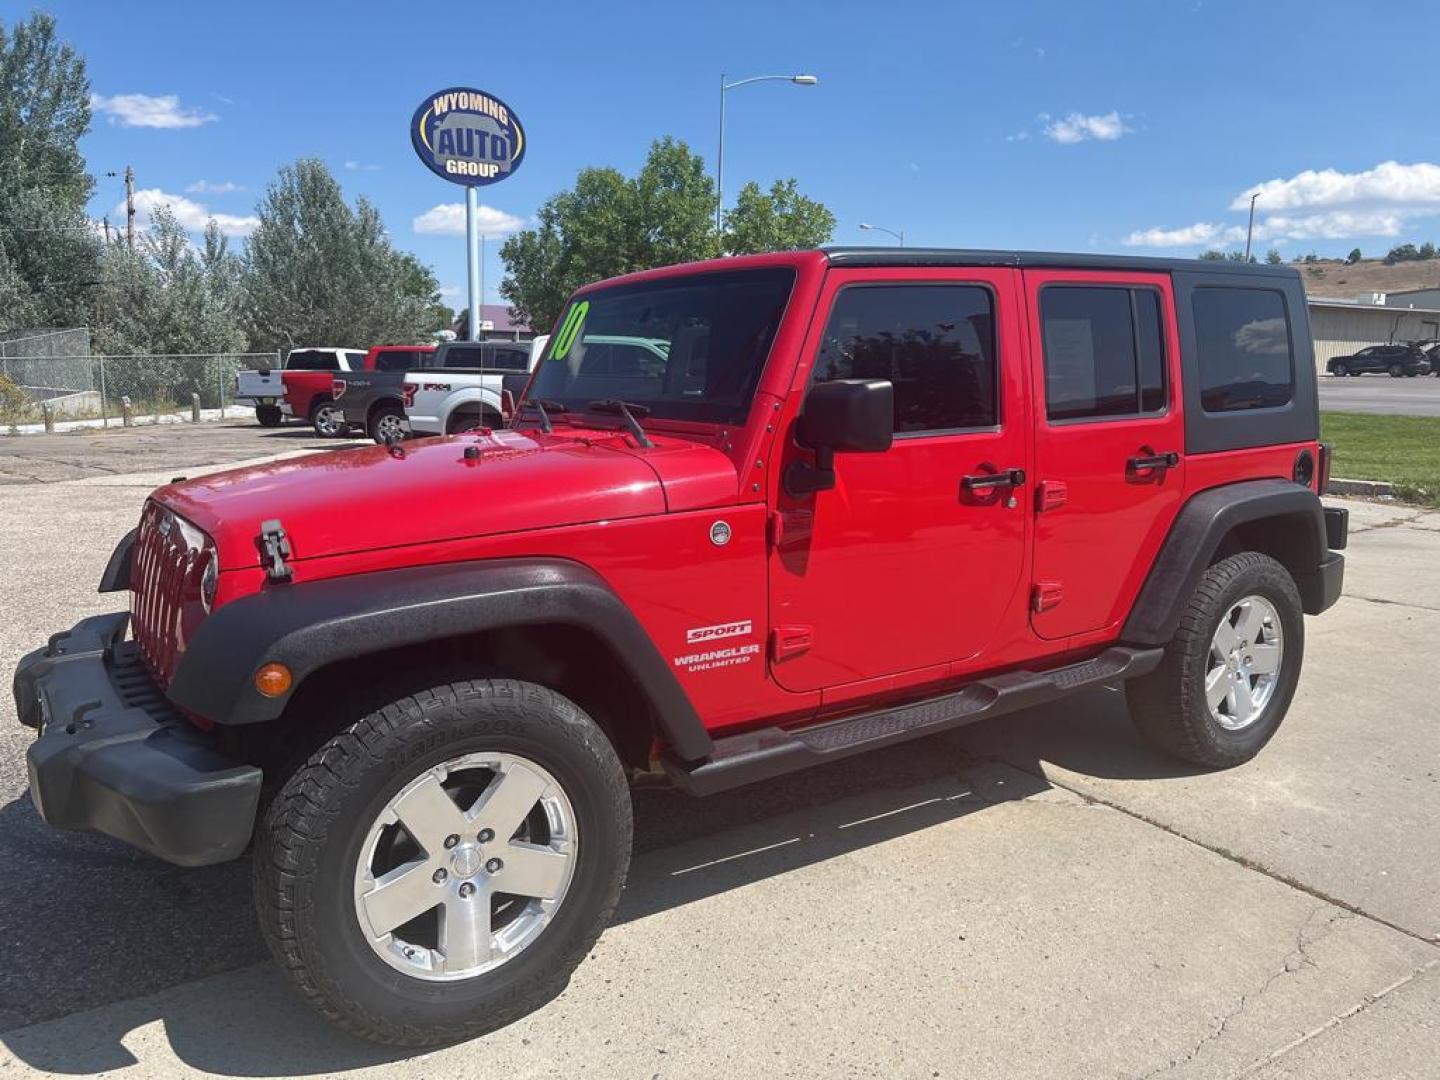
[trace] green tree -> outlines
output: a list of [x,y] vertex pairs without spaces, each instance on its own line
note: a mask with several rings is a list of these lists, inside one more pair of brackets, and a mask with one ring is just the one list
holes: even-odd
[[1427,241],[1419,247],[1417,254],[1417,258],[1421,260],[1427,260],[1434,259],[1437,254],[1436,248],[1433,242]]
[[725,214],[726,248],[732,254],[741,254],[812,248],[828,242],[833,234],[836,223],[835,215],[824,205],[799,193],[796,180],[776,181],[766,195],[754,181],[745,184],[740,191],[735,207]]
[[1413,243],[1407,243],[1392,248],[1384,258],[1384,264],[1391,265],[1405,261],[1414,261],[1420,258],[1419,252]]
[[1363,256],[1360,248],[1356,247],[1350,252],[1345,261],[1347,265],[1352,265],[1359,262]]
[[39,324],[78,325],[88,321],[97,280],[100,244],[84,212],[93,184],[76,144],[90,126],[89,88],[84,62],[69,45],[58,41],[53,17],[37,12],[9,29],[0,21],[0,329]]
[[353,208],[345,202],[338,183],[319,160],[304,159],[282,169],[257,208],[259,223],[249,242],[243,294],[244,317],[252,348],[283,350],[302,345],[364,346],[427,340],[434,331],[439,289],[433,273],[412,256],[395,250],[373,205],[361,196]]
[[1283,263],[1283,257],[1278,249],[1271,247],[1266,254],[1266,263],[1272,265],[1279,265]]
[[811,246],[829,239],[835,218],[824,206],[799,194],[793,179],[775,184],[768,195],[747,183],[735,208],[726,217],[727,234],[718,241],[714,232],[715,188],[702,159],[681,141],[668,136],[653,143],[644,166],[633,179],[610,167],[581,169],[572,188],[552,196],[538,210],[536,227],[511,236],[501,249],[507,273],[499,289],[517,318],[540,331],[553,325],[567,296],[576,288],[591,281],[648,268],[715,256],[718,246],[733,253]]

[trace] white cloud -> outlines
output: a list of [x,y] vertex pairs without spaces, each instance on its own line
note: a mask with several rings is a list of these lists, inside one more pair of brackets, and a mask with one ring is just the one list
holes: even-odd
[[218,119],[217,115],[192,107],[182,107],[177,95],[152,96],[135,93],[107,97],[97,94],[91,94],[90,104],[93,110],[107,115],[110,123],[126,127],[172,129],[196,127]]
[[1422,162],[1404,165],[1392,160],[1360,172],[1344,173],[1332,168],[1303,171],[1288,179],[1273,179],[1253,186],[1235,197],[1230,205],[1231,210],[1247,210],[1251,195],[1258,193],[1260,206],[1269,211],[1305,208],[1368,207],[1388,206],[1416,211],[1425,207],[1429,213],[1440,212],[1440,165]]
[[441,297],[449,299],[462,297],[466,290],[460,285],[442,285],[439,290]]
[[[415,232],[420,234],[461,235],[465,234],[465,205],[460,203],[448,203],[438,205],[413,219],[412,225]],[[482,204],[478,207],[477,222],[479,232],[487,238],[506,235],[520,230],[524,224],[523,219],[486,205]]]
[[[1251,194],[1257,194],[1254,240],[1272,243],[1312,240],[1342,240],[1366,237],[1400,237],[1419,220],[1440,216],[1440,165],[1422,162],[1405,165],[1389,160],[1365,171],[1346,173],[1335,169],[1305,170],[1287,179],[1275,179],[1251,186],[1233,198],[1228,209],[1248,214]],[[1245,225],[1202,222],[1177,228],[1155,228],[1133,231],[1125,241],[1127,245],[1157,247],[1217,246],[1244,242]]]
[[184,191],[191,193],[225,194],[245,191],[246,187],[232,181],[224,181],[214,182],[201,179],[187,186]]
[[345,169],[352,171],[363,171],[367,172],[380,171],[382,167],[381,165],[361,162],[357,160],[346,160],[343,164]]
[[1093,139],[1103,141],[1114,141],[1133,130],[1125,124],[1117,109],[1105,114],[1086,115],[1078,112],[1073,112],[1062,118],[1051,119],[1042,115],[1041,120],[1050,120],[1044,127],[1045,136],[1055,142],[1062,144],[1073,144]]
[[[210,212],[205,206],[182,196],[152,188],[139,190],[134,195],[140,225],[146,224],[156,207],[167,206],[178,223],[188,231],[197,233],[203,231],[209,221],[214,220],[223,234],[232,237],[246,237],[260,224],[257,217]],[[125,205],[122,201],[112,213],[112,217],[124,221]]]

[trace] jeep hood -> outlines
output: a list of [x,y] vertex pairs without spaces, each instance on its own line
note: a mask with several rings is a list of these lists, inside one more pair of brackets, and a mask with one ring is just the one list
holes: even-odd
[[219,550],[223,570],[255,567],[258,562],[256,539],[262,522],[278,518],[289,536],[295,560],[648,515],[732,502],[738,481],[732,461],[716,448],[653,434],[654,448],[637,449],[626,436],[605,431],[567,431],[548,436],[537,432],[495,431],[406,442],[398,452],[379,446],[318,454],[217,473],[164,487],[153,496],[212,536]]

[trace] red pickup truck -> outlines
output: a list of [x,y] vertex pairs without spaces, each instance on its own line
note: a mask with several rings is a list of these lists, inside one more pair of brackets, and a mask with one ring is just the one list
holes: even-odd
[[337,374],[384,371],[402,374],[422,356],[433,353],[433,346],[376,346],[363,353],[356,350],[326,349],[306,350],[310,358],[302,369],[289,362],[283,374],[284,393],[281,410],[288,415],[308,418],[318,436],[329,438],[344,437],[352,426],[333,396],[332,385]]

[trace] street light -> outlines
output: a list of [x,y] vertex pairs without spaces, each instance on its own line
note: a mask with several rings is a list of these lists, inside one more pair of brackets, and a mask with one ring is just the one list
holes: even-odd
[[725,135],[725,95],[727,91],[748,84],[763,81],[785,81],[801,86],[813,86],[818,84],[818,77],[812,74],[776,75],[761,75],[738,80],[728,84],[722,72],[720,83],[719,145],[717,156],[717,195],[716,218],[717,244],[722,231],[724,139]]
[[1245,253],[1245,261],[1247,265],[1250,260],[1251,250],[1251,239],[1253,231],[1253,227],[1255,207],[1255,203],[1260,193],[1260,191],[1253,193],[1250,200],[1249,215],[1249,222],[1247,228],[1247,237]]
[[897,238],[901,247],[905,244],[903,230],[895,230],[882,226],[865,223],[860,223],[859,228],[864,230],[885,232]]

